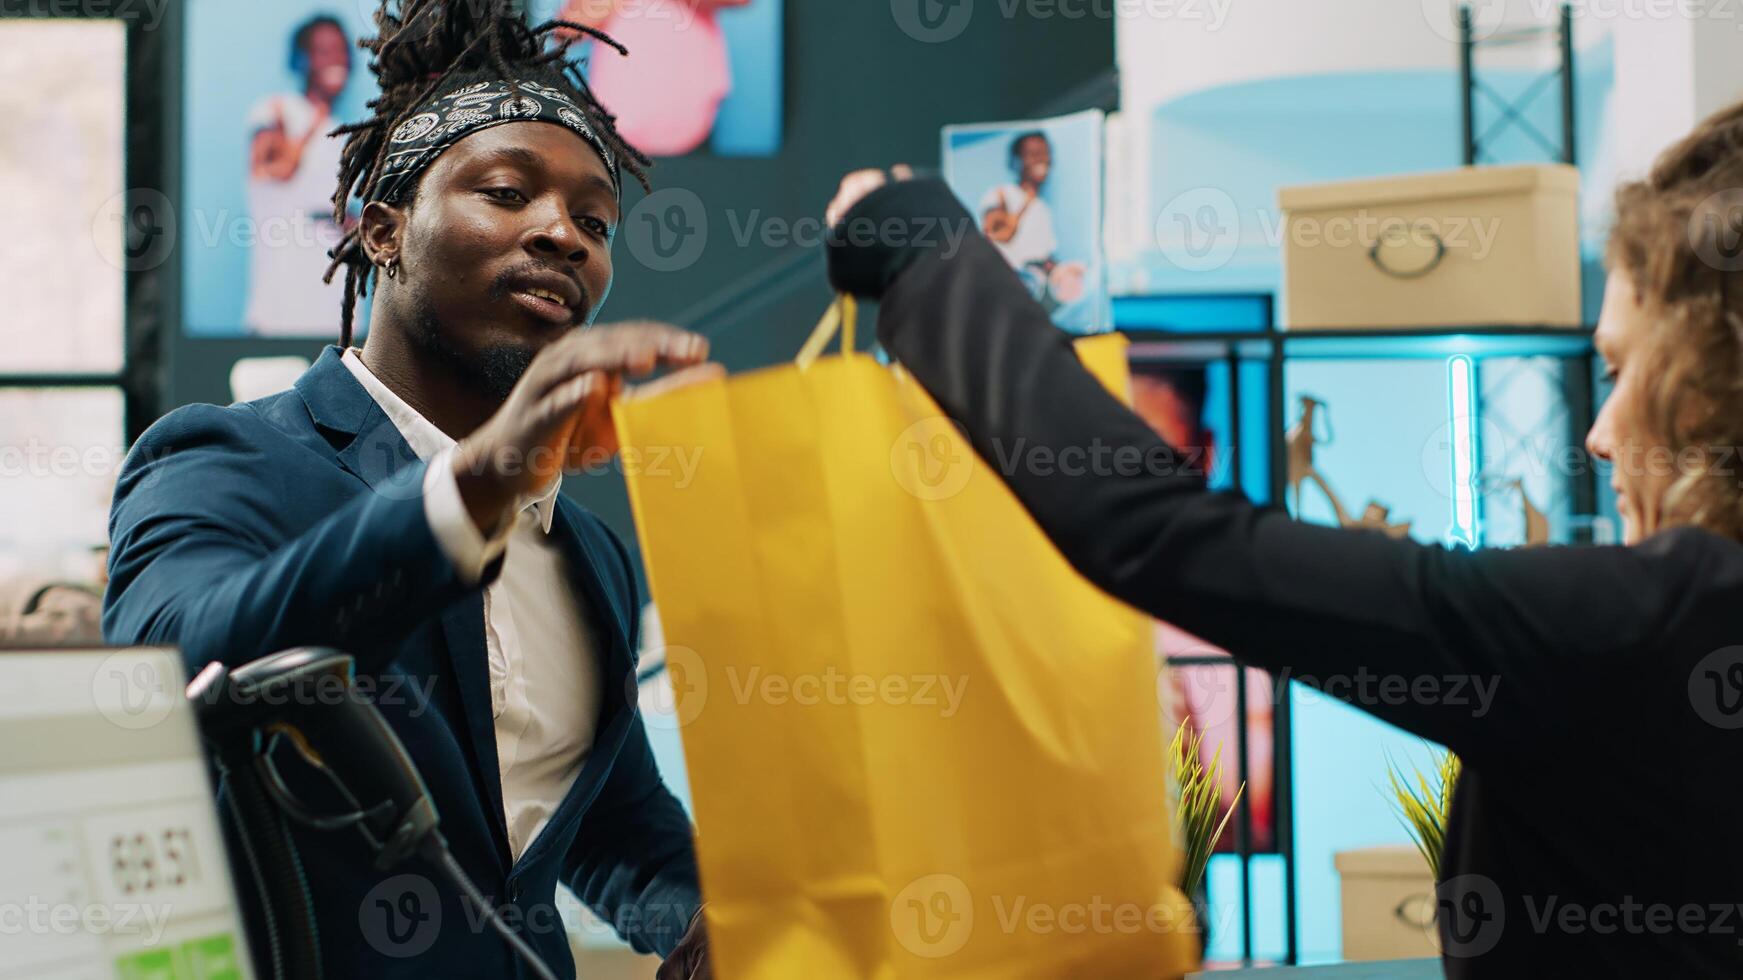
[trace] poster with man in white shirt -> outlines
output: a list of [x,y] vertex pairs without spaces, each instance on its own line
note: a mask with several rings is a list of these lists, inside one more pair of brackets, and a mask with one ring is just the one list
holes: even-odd
[[1109,326],[1101,244],[1103,115],[1095,110],[1054,119],[946,127],[942,138],[945,179],[979,221],[979,230],[992,242],[1060,326],[1074,333],[1095,333]]
[[260,99],[250,110],[245,120],[250,133],[247,192],[250,217],[262,231],[270,226],[284,235],[257,235],[250,251],[249,284],[244,320],[249,332],[260,335],[330,335],[337,320],[344,281],[321,282],[329,262],[327,251],[338,244],[347,215],[335,214],[330,202],[343,142],[326,137],[339,122],[333,118],[334,105],[350,80],[352,67],[350,43],[343,25],[333,16],[321,14],[304,21],[291,36],[290,61],[303,83],[301,90],[275,93]]
[[360,5],[336,0],[287,0],[266,5],[217,0],[188,0],[185,65],[184,183],[178,235],[187,244],[183,266],[184,328],[192,337],[333,337],[338,333],[345,270],[324,284],[332,250],[356,223],[360,202],[336,209],[332,202],[344,139],[329,136],[335,128],[368,116],[367,102],[380,91],[359,61],[356,40],[373,32]]

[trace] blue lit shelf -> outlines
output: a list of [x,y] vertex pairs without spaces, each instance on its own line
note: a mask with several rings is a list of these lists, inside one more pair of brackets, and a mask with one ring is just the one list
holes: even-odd
[[1338,330],[1281,332],[1284,358],[1353,359],[1396,358],[1443,358],[1463,354],[1474,358],[1540,356],[1573,357],[1591,352],[1591,331],[1586,329],[1511,327],[1453,327],[1430,330]]
[[1586,328],[1450,327],[1430,330],[1187,331],[1135,328],[1122,328],[1132,342],[1134,356],[1187,360],[1211,360],[1232,357],[1244,360],[1266,359],[1280,348],[1283,359],[1388,359],[1443,358],[1461,354],[1476,358],[1537,356],[1580,357],[1592,352],[1592,331]]
[[1134,359],[1187,361],[1210,361],[1231,358],[1248,361],[1258,361],[1270,358],[1276,347],[1275,334],[1261,333],[1221,334],[1123,330],[1131,343],[1130,354]]
[[1293,331],[1275,326],[1274,297],[1268,293],[1184,293],[1163,295],[1116,297],[1112,304],[1114,326],[1133,340],[1134,356],[1178,360],[1264,360],[1280,353],[1284,359],[1357,359],[1444,358],[1462,354],[1475,358],[1537,356],[1576,357],[1591,354],[1591,328],[1450,325],[1433,328],[1363,328]]

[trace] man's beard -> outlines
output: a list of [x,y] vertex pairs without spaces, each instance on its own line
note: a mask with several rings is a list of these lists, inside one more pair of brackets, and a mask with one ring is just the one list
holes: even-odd
[[502,344],[490,345],[475,353],[468,353],[453,346],[444,335],[433,307],[421,303],[412,319],[413,326],[409,338],[416,347],[448,370],[465,385],[487,395],[497,402],[505,401],[534,358],[536,350],[520,344]]

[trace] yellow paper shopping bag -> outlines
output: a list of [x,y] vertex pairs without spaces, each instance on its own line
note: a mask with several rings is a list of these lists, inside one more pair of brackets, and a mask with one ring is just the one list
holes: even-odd
[[[1198,945],[1189,904],[1175,886],[1179,861],[1169,828],[1150,621],[1088,585],[1061,557],[1007,489],[913,380],[852,351],[853,305],[843,298],[794,364],[617,404],[617,426],[625,452],[650,461],[684,449],[693,467],[625,467],[652,592],[660,611],[697,818],[699,856],[716,974],[726,980],[870,978],[1176,977],[1194,965]],[[1122,394],[1126,382],[1123,339],[1108,336],[1079,344],[1087,365]],[[845,356],[817,357],[840,319]]]

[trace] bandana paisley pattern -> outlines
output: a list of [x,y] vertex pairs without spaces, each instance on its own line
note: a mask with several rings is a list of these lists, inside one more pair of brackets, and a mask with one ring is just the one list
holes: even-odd
[[369,199],[392,203],[400,202],[426,167],[461,138],[488,127],[514,121],[547,121],[569,129],[593,147],[605,163],[615,186],[621,196],[621,176],[617,162],[569,92],[537,82],[498,80],[473,83],[441,95],[413,111],[392,131],[380,178]]

